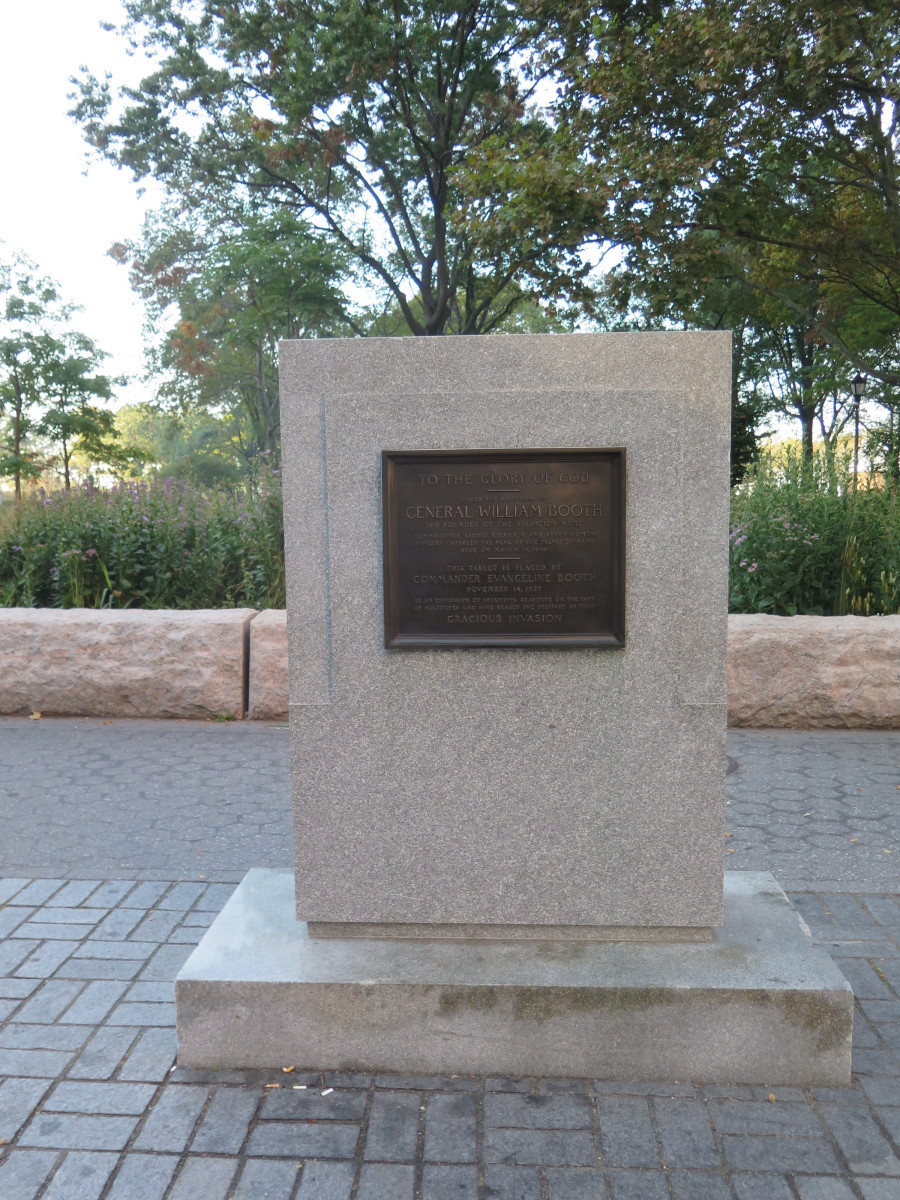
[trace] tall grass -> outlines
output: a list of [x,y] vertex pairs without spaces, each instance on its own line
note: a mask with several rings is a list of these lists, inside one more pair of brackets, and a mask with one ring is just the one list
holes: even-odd
[[0,529],[0,606],[155,608],[285,607],[284,542],[280,483],[276,472],[264,470],[244,493],[206,492],[174,480],[129,483],[104,492],[87,486],[26,503],[21,512],[6,514]]
[[809,461],[790,448],[778,455],[769,453],[733,492],[730,549],[730,611],[744,613],[841,615],[846,614],[879,615],[900,612],[900,496],[889,483],[861,475],[855,488],[849,455],[829,457],[819,452]]

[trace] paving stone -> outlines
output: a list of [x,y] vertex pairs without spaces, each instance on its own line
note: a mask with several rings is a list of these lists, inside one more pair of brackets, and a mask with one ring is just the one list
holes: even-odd
[[0,1166],[0,1195],[5,1200],[33,1200],[39,1190],[55,1165],[58,1157],[57,1153],[13,1149]]
[[5,904],[10,900],[28,884],[30,880],[17,878],[4,877],[0,879],[0,904]]
[[24,905],[43,905],[57,892],[61,889],[65,881],[60,879],[35,879],[19,892],[16,897],[17,903]]
[[754,1101],[750,1102],[710,1101],[708,1107],[713,1123],[719,1132],[725,1134],[791,1134],[795,1136],[821,1136],[821,1127],[814,1114],[806,1105],[785,1105]]
[[41,1099],[53,1082],[49,1079],[9,1078],[0,1083],[0,1140],[7,1142],[12,1140],[38,1105]]
[[720,1155],[714,1141],[713,1132],[705,1106],[697,1100],[655,1100],[654,1106],[659,1133],[663,1149],[663,1156],[668,1166],[700,1167],[720,1165]]
[[17,976],[27,978],[44,979],[53,974],[70,956],[79,945],[78,941],[54,940],[45,942],[26,958],[16,971]]
[[0,1022],[6,1020],[15,1010],[19,1005],[20,1001],[16,1000],[10,1000],[0,999]]
[[469,1093],[439,1093],[428,1097],[426,1112],[424,1158],[426,1162],[439,1163],[474,1163],[476,1159],[476,1097]]
[[768,1173],[752,1173],[732,1176],[732,1182],[740,1200],[795,1200],[793,1195],[783,1175]]
[[196,910],[219,912],[236,889],[234,884],[211,884],[193,906]]
[[[176,1048],[174,1030],[160,1029],[147,1029],[143,1032],[129,1053],[119,1073],[119,1078],[123,1080],[159,1082],[165,1078],[173,1064]],[[122,1027],[127,1038],[134,1035],[134,1027]]]
[[876,1078],[862,1077],[860,1081],[860,1085],[866,1097],[872,1104],[880,1106],[900,1106],[900,1079],[893,1077],[880,1077]]
[[588,1169],[584,1170],[552,1168],[546,1171],[549,1200],[607,1200],[609,1194],[603,1174],[600,1170]]
[[[45,924],[65,926],[69,925],[79,927],[87,924],[94,926],[105,916],[107,910],[87,907],[75,908],[61,906],[53,907],[59,897],[55,897],[53,902],[49,905],[40,909],[39,913],[35,914],[34,920]],[[57,936],[63,936],[63,930],[58,930]]]
[[223,1200],[230,1191],[230,1185],[234,1177],[237,1165],[233,1158],[188,1158],[179,1173],[168,1195],[168,1200],[196,1200],[201,1197],[205,1200]]
[[140,1133],[134,1144],[134,1149],[181,1153],[186,1147],[196,1122],[208,1098],[208,1089],[203,1087],[185,1086],[173,1086],[163,1093],[147,1117]]
[[31,995],[38,985],[36,981],[29,978],[19,978],[1,977],[0,982],[0,997],[21,1000]]
[[304,1090],[283,1087],[266,1091],[263,1097],[259,1118],[265,1120],[287,1119],[308,1120],[327,1120],[348,1121],[361,1120],[365,1111],[367,1092],[359,1090],[336,1090],[325,1096],[321,1095],[321,1089],[309,1086]]
[[169,982],[138,981],[132,984],[128,990],[126,998],[128,1002],[169,1003],[173,1002],[174,994],[173,984]]
[[869,1180],[861,1179],[856,1182],[865,1200],[900,1200],[900,1181],[892,1179],[875,1179]]
[[478,1200],[478,1172],[476,1165],[436,1165],[425,1163],[423,1174],[422,1200]]
[[492,1200],[540,1200],[541,1187],[538,1172],[534,1167],[519,1167],[504,1165],[494,1165],[486,1164],[484,1169],[485,1187],[485,1195]]
[[97,925],[91,936],[91,940],[110,940],[114,941],[127,939],[143,918],[141,910],[121,907],[113,910]]
[[[237,1187],[233,1194],[233,1200],[290,1200],[299,1172],[298,1165],[284,1161],[248,1160],[245,1165]],[[341,1200],[340,1191],[334,1191],[335,1200]],[[345,1194],[349,1198],[349,1184]],[[350,1185],[353,1177],[351,1172]],[[340,1166],[344,1164],[332,1164]]]
[[126,1055],[136,1036],[136,1031],[132,1029],[100,1027],[67,1072],[70,1078],[104,1080],[110,1078]]
[[56,1020],[60,1015],[75,999],[84,987],[82,982],[53,979],[44,983],[18,1012],[17,1019],[23,1023],[48,1023]]
[[153,881],[146,881],[139,884],[121,903],[122,908],[134,908],[144,910],[150,909],[168,889],[170,884],[165,882]]
[[726,1177],[711,1171],[680,1169],[669,1172],[669,1183],[675,1200],[733,1200],[733,1196]]
[[206,884],[194,882],[181,882],[176,884],[161,897],[156,906],[157,910],[175,910],[182,913],[190,909],[206,890]]
[[124,982],[103,980],[89,983],[71,1006],[60,1018],[60,1022],[78,1024],[98,1024],[103,1021],[117,1001],[124,993],[128,985]]
[[14,1049],[79,1050],[92,1032],[91,1026],[72,1026],[29,1024],[10,1022],[0,1029],[0,1047]]
[[175,1025],[175,1007],[174,1002],[166,1003],[134,1003],[124,1002],[117,1005],[108,1018],[108,1024],[113,1025],[129,1025],[145,1027],[149,1026],[166,1027]]
[[28,920],[19,925],[9,936],[16,938],[26,938],[39,940],[60,938],[64,933],[69,940],[81,940],[87,937],[95,926],[91,923],[59,925],[42,920]]
[[[179,1161],[176,1155],[156,1155],[136,1153],[129,1153],[124,1159],[106,1200],[162,1200],[171,1180]],[[196,1200],[206,1200],[202,1196]]]
[[181,968],[187,960],[192,950],[191,946],[167,945],[161,945],[142,972],[140,978],[145,980],[166,981],[173,981]]
[[191,1147],[191,1153],[238,1154],[247,1135],[248,1129],[260,1099],[259,1090],[223,1087],[214,1092],[210,1105],[194,1137]]
[[96,1150],[123,1150],[137,1124],[136,1118],[120,1116],[103,1116],[41,1113],[34,1117],[19,1138],[19,1145],[46,1148]]
[[822,1105],[820,1110],[841,1150],[847,1159],[852,1173],[860,1175],[881,1175],[900,1176],[900,1162],[872,1117],[865,1109]]
[[75,951],[73,957],[77,958],[133,961],[137,959],[145,962],[157,948],[154,943],[127,942],[103,939],[89,940]]
[[848,1088],[811,1088],[811,1095],[817,1101],[825,1103],[842,1104],[859,1104],[864,1102],[864,1098],[857,1086]]
[[0,1076],[16,1076],[52,1078],[61,1073],[73,1056],[71,1052],[57,1051],[0,1049]]
[[738,1170],[761,1171],[766,1169],[785,1172],[790,1171],[827,1174],[839,1174],[840,1168],[832,1150],[824,1138],[799,1138],[768,1136],[737,1136],[725,1135],[722,1140],[727,1162]]
[[395,1162],[413,1161],[415,1155],[420,1107],[422,1103],[419,1093],[399,1091],[395,1092],[377,1092],[374,1097],[368,1127],[364,1157],[368,1160]]
[[413,1200],[415,1175],[415,1167],[391,1163],[366,1163],[362,1168],[357,1196],[357,1200]]
[[794,1181],[801,1200],[855,1200],[854,1193],[846,1181],[840,1178],[832,1176],[797,1176]]
[[355,1173],[355,1163],[348,1162],[307,1161],[303,1167],[300,1185],[296,1200],[349,1200]]
[[669,1192],[665,1176],[661,1171],[611,1169],[609,1175],[613,1200],[669,1200]]
[[593,1085],[593,1091],[599,1095],[623,1095],[670,1098],[692,1098],[696,1095],[693,1085],[674,1082],[661,1082],[657,1083],[642,1081],[633,1082],[595,1081]]
[[132,935],[136,940],[153,941],[160,943],[165,941],[180,922],[182,913],[157,909],[146,915],[134,930]]
[[567,1095],[547,1096],[495,1093],[484,1097],[484,1112],[486,1125],[517,1128],[574,1129],[591,1128],[590,1104],[587,1097]]
[[595,1166],[595,1155],[592,1137],[588,1130],[519,1130],[500,1128],[485,1129],[484,1142],[484,1162],[518,1165],[540,1164],[550,1166]]
[[63,963],[55,972],[57,978],[92,980],[96,979],[129,981],[135,977],[144,964],[144,960],[102,959],[81,958],[77,956],[73,956]]
[[118,1160],[118,1156],[113,1153],[70,1151],[66,1155],[47,1189],[43,1194],[42,1200],[98,1200]]
[[0,910],[0,937],[8,937],[15,931],[37,910],[33,907],[8,906]]
[[[15,970],[40,944],[38,940],[23,940],[18,942],[14,941],[7,941],[0,945],[0,975],[5,975]],[[4,915],[0,912],[0,918]]]
[[117,1115],[141,1115],[152,1100],[156,1089],[153,1084],[125,1083],[96,1083],[61,1081],[43,1103],[44,1112],[60,1112]]
[[659,1151],[650,1118],[649,1106],[646,1100],[638,1098],[604,1096],[596,1099],[604,1158],[609,1165],[617,1167],[658,1167],[660,1163]]
[[257,1124],[251,1133],[246,1153],[253,1156],[350,1159],[355,1156],[360,1129],[355,1125],[334,1123],[314,1124],[299,1122],[267,1122]]
[[92,903],[100,907],[110,908],[116,905],[134,888],[135,884],[131,881],[109,881],[103,883],[92,895]]

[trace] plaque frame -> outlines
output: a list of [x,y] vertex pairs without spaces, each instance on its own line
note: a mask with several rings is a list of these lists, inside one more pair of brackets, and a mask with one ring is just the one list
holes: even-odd
[[[620,649],[625,647],[625,536],[626,452],[623,447],[557,448],[528,448],[382,450],[382,510],[384,605],[384,636],[386,649],[449,648],[594,648]],[[396,479],[392,464],[420,460],[423,465],[490,461],[533,462],[586,457],[610,463],[612,470],[612,493],[615,507],[610,526],[611,543],[608,567],[611,614],[607,630],[577,633],[537,634],[531,631],[520,634],[483,632],[411,634],[400,629],[400,603],[399,540],[394,516],[396,509]]]

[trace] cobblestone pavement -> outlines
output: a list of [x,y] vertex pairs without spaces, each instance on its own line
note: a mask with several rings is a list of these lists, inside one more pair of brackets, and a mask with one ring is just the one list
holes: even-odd
[[900,799],[900,734],[795,734],[733,731],[728,749],[739,765],[729,779],[727,867],[774,870],[815,934],[835,957],[857,994],[852,1089],[693,1086],[679,1082],[397,1077],[285,1072],[193,1072],[174,1067],[172,979],[232,889],[247,866],[290,862],[287,734],[279,725],[3,720],[0,731],[0,1200],[645,1200],[900,1200],[900,916],[896,814]]
[[[290,793],[287,727],[279,724],[158,721],[0,718],[0,869],[14,875],[238,881],[249,867],[284,867],[291,863]],[[803,889],[900,891],[900,732],[800,732],[735,730],[729,733],[729,752],[739,767],[728,779],[729,800],[726,865],[732,869],[771,870],[784,886]]]
[[900,908],[893,895],[797,894],[794,900],[815,932],[829,946],[857,992],[855,1085],[849,1089],[696,1086],[672,1082],[637,1084],[589,1079],[435,1078],[271,1071],[214,1073],[174,1069],[172,978],[231,890],[230,884],[7,879],[0,880],[0,1016],[0,1198],[11,1200],[489,1200],[897,1200],[900,1187]]

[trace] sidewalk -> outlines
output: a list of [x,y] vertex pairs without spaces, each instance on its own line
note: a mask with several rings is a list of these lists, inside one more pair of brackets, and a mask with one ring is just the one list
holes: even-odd
[[172,979],[247,867],[290,864],[287,732],[278,726],[200,725],[185,722],[0,721],[0,877],[0,1200],[545,1200],[900,1200],[900,922],[897,812],[900,802],[900,734],[735,732],[728,743],[738,768],[729,778],[727,868],[773,870],[848,977],[857,995],[853,1088],[845,1090],[630,1084],[622,1081],[404,1078],[274,1071],[211,1073],[174,1070]]

